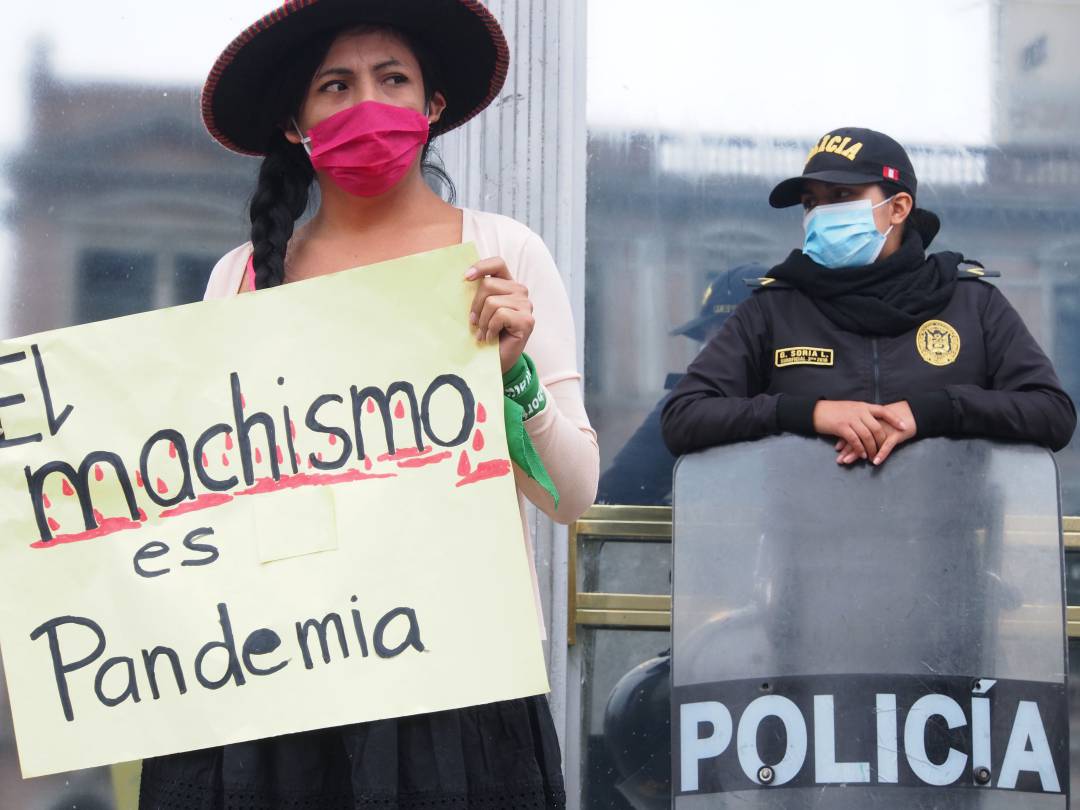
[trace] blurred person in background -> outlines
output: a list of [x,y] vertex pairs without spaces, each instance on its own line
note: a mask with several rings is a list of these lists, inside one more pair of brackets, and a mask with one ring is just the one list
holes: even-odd
[[[611,465],[600,477],[597,502],[605,504],[648,505],[671,505],[672,476],[676,458],[665,445],[661,433],[661,413],[671,395],[666,392],[615,456]],[[699,345],[708,342],[742,301],[749,297],[751,289],[747,282],[755,281],[765,274],[765,268],[756,264],[747,264],[734,267],[721,273],[706,286],[698,316],[673,330],[669,334],[685,336]],[[682,380],[683,374],[670,373],[665,380],[665,391],[669,392]]]

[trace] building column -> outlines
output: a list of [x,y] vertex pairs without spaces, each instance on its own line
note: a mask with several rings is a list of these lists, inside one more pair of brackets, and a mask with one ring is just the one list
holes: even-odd
[[[439,140],[438,149],[456,187],[458,205],[504,214],[522,222],[539,234],[552,252],[569,295],[577,329],[579,369],[583,362],[584,329],[585,197],[586,132],[585,117],[585,46],[586,4],[580,0],[488,0],[487,4],[502,25],[510,47],[511,67],[501,95],[475,120]],[[536,543],[537,567],[548,637],[546,652],[552,689],[550,704],[565,752],[566,748],[567,648],[567,531],[530,507],[530,522]]]

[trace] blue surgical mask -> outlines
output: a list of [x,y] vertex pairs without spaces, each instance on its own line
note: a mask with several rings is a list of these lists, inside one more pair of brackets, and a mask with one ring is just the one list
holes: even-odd
[[831,269],[836,269],[869,265],[880,255],[892,226],[883,234],[878,230],[874,218],[874,209],[889,202],[891,197],[874,206],[868,199],[817,206],[807,213],[804,218],[805,238],[803,252],[815,262]]

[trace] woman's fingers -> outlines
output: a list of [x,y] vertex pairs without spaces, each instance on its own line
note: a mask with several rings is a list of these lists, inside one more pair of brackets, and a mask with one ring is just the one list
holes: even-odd
[[862,458],[871,458],[877,454],[877,443],[872,432],[867,425],[860,419],[852,420],[852,428],[859,437],[861,444],[860,452]]
[[856,432],[853,426],[849,425],[841,428],[841,434],[845,441],[852,447],[854,451],[861,454],[862,450],[862,443],[861,439]]
[[509,307],[500,307],[494,311],[489,322],[484,340],[489,340],[505,336],[523,343],[531,333],[534,323],[531,313]]
[[535,321],[531,313],[509,308],[499,308],[492,316],[488,325],[487,338],[498,340],[501,367],[504,374],[514,366],[523,352],[535,325]]
[[887,406],[875,405],[870,408],[871,415],[876,418],[886,422],[898,431],[906,431],[909,427],[899,413]]
[[473,281],[480,278],[487,277],[494,277],[508,280],[512,278],[508,268],[504,260],[497,257],[480,260],[466,272],[465,277],[466,281]]
[[503,321],[496,323],[494,319],[495,314],[503,309],[531,317],[533,309],[529,299],[516,294],[510,295],[495,295],[487,297],[482,305],[475,325],[475,329],[478,339],[483,342],[493,338],[506,326],[501,325]]
[[473,301],[470,308],[469,321],[479,342],[499,341],[500,358],[504,374],[517,362],[534,327],[533,307],[527,287],[514,280],[505,262],[500,258],[496,257],[479,261],[465,273],[465,281],[478,281]]
[[493,296],[518,295],[527,299],[528,292],[525,286],[511,280],[492,278],[484,278],[479,283],[470,308],[470,322],[474,327],[479,323],[484,305],[486,300]]
[[842,440],[838,443],[837,452],[837,463],[850,464],[860,459],[861,445],[854,445],[847,441]]
[[904,433],[897,431],[891,434],[882,445],[877,454],[873,459],[873,465],[881,465],[889,456],[895,446],[908,438]]
[[874,438],[875,446],[874,452],[875,454],[885,440],[887,436],[886,427],[873,416],[869,411],[861,414],[861,419],[870,431]]

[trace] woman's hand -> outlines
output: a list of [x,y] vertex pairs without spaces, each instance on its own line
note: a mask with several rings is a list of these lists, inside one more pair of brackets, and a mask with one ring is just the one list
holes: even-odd
[[468,270],[465,276],[466,281],[480,280],[471,308],[470,322],[478,340],[483,343],[498,338],[502,372],[506,373],[513,367],[521,355],[534,327],[533,307],[525,286],[513,280],[503,259],[497,257],[482,260]]
[[[906,401],[899,401],[882,407],[893,418],[885,421],[883,427],[886,435],[883,441],[879,442],[877,452],[872,455],[872,464],[881,465],[896,446],[914,437],[918,429],[910,407]],[[843,464],[850,464],[859,458],[867,458],[859,454],[861,448],[842,438],[835,447],[838,453],[837,462]],[[896,419],[902,427],[898,428]]]
[[[865,459],[879,457],[879,450],[888,439],[888,426],[897,431],[905,430],[905,424],[901,416],[884,406],[864,402],[821,400],[815,405],[813,413],[813,427],[818,434],[839,437],[838,448],[843,444],[847,451],[839,453],[838,463],[850,463],[858,458]],[[845,460],[851,455],[850,461]]]

